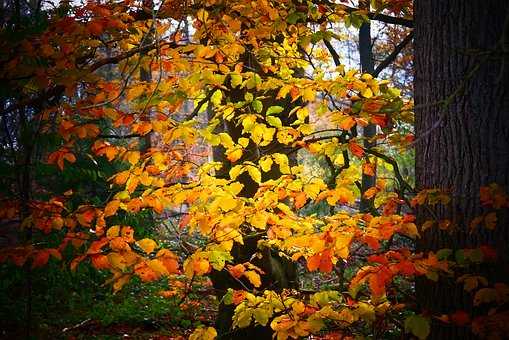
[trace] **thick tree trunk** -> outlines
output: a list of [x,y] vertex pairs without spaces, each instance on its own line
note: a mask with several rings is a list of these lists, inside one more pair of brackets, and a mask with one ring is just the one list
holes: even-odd
[[[415,93],[416,115],[416,177],[417,189],[434,188],[451,189],[453,198],[449,206],[432,208],[438,219],[450,219],[453,223],[454,232],[440,231],[435,227],[425,232],[418,245],[419,250],[425,251],[446,248],[456,249],[477,247],[483,244],[488,244],[496,248],[499,262],[490,270],[484,263],[478,269],[492,282],[507,281],[509,232],[507,210],[499,213],[495,232],[489,232],[482,228],[480,233],[470,234],[467,229],[470,221],[483,212],[479,199],[480,187],[496,182],[509,192],[509,87],[507,50],[508,35],[506,22],[509,14],[509,1],[493,0],[478,1],[450,0],[415,0]],[[424,280],[417,282],[416,291],[420,306],[436,315],[452,313],[458,310],[472,311],[472,297],[452,280],[441,279],[437,284]],[[431,339],[446,339],[475,338],[468,328],[437,324],[432,327]],[[419,212],[418,219],[422,222],[432,217],[424,210]]]

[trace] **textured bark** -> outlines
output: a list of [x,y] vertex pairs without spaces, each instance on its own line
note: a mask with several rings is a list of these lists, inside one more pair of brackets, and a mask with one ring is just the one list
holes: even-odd
[[[498,261],[493,267],[484,264],[477,269],[493,282],[508,281],[508,214],[506,210],[499,213],[497,227],[494,232],[468,233],[469,221],[483,213],[479,200],[479,187],[496,182],[508,191],[509,179],[509,80],[506,73],[507,55],[502,54],[500,41],[504,39],[505,23],[509,8],[509,1],[489,0],[482,1],[448,0],[415,0],[415,93],[416,115],[416,177],[417,189],[434,188],[450,189],[454,198],[449,206],[434,208],[434,212],[439,219],[450,219],[455,228],[453,233],[433,229],[426,231],[417,246],[423,251],[445,248],[457,249],[477,247],[487,243],[497,249]],[[436,315],[450,313],[460,309],[472,311],[472,296],[466,293],[452,280],[441,279],[436,285],[426,280],[417,281],[416,291],[420,306]],[[432,326],[432,339],[442,339],[477,338],[466,328],[441,325],[437,323]],[[450,104],[433,105],[456,92],[457,94],[450,100]],[[425,211],[419,211],[418,218],[421,222],[431,218]],[[464,91],[455,91],[463,87]]]

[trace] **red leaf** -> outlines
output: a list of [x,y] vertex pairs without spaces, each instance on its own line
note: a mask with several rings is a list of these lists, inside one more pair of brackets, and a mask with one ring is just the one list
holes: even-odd
[[464,326],[470,323],[470,315],[466,312],[463,310],[459,310],[454,313],[450,315],[450,320],[454,323],[459,326]]
[[353,154],[359,158],[363,156],[365,152],[364,151],[364,150],[360,145],[353,141],[350,141],[349,144],[349,148],[352,153]]

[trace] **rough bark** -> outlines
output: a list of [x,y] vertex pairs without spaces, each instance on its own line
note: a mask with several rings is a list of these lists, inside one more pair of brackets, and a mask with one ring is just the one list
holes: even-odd
[[[418,244],[418,250],[425,251],[446,248],[456,249],[477,247],[482,244],[488,244],[496,248],[499,260],[494,266],[482,265],[477,269],[492,282],[507,281],[509,232],[507,210],[498,213],[498,223],[495,232],[468,233],[468,225],[473,218],[482,214],[483,210],[479,201],[479,187],[496,182],[508,191],[509,181],[509,81],[505,67],[508,53],[503,54],[500,41],[508,39],[503,33],[509,8],[509,2],[494,0],[479,1],[449,0],[415,1],[415,71],[416,137],[416,179],[417,189],[434,188],[451,189],[453,200],[449,206],[432,208],[438,219],[450,219],[453,223],[454,232],[441,231],[435,228],[425,232]],[[420,306],[436,315],[451,313],[457,310],[472,310],[472,296],[466,293],[451,279],[442,279],[436,284],[423,280],[417,282],[416,293]],[[435,323],[432,327],[431,339],[443,339],[476,338],[469,329]],[[420,222],[431,218],[424,210],[417,215]]]

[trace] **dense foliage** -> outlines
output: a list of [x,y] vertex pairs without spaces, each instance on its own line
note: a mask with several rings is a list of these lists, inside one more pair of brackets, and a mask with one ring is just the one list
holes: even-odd
[[[338,41],[373,19],[411,27],[412,3],[404,0],[361,1],[358,9],[343,1],[260,0],[124,1],[75,3],[64,1],[55,6],[12,8],[2,23],[0,60],[2,133],[0,215],[5,242],[0,250],[3,272],[22,276],[1,283],[6,290],[13,286],[26,296],[27,312],[17,318],[30,322],[35,298],[27,298],[40,288],[34,286],[51,270],[69,281],[80,277],[113,290],[104,300],[121,295],[129,304],[125,289],[155,291],[169,301],[148,302],[148,309],[164,308],[179,323],[181,307],[201,295],[216,295],[219,311],[217,326],[209,320],[181,325],[195,329],[190,339],[231,338],[242,328],[268,330],[278,339],[297,338],[317,334],[351,337],[396,338],[407,332],[422,340],[429,335],[431,320],[470,328],[479,335],[498,331],[484,325],[507,317],[502,309],[509,297],[509,287],[475,274],[475,267],[498,256],[491,247],[415,252],[414,242],[423,232],[456,228],[451,221],[430,219],[417,226],[414,209],[449,204],[451,197],[446,190],[431,188],[416,193],[411,171],[413,108],[409,87],[399,91],[393,84],[406,84],[396,70],[393,79],[385,80],[343,63]],[[455,278],[479,309],[474,316],[461,309],[446,315],[432,315],[419,308],[412,296],[415,277],[436,281],[442,277]],[[509,199],[497,184],[480,189],[485,213],[470,223],[471,233],[495,229],[498,211],[508,207]],[[365,191],[362,184],[364,177],[374,178],[375,185]],[[47,290],[63,283],[46,279]],[[401,32],[389,31],[384,38],[401,37]],[[378,53],[390,52],[390,45],[378,46]],[[358,210],[361,198],[369,203],[367,209]],[[374,136],[363,132],[370,126],[375,128]],[[398,61],[400,66],[408,62],[408,56]],[[115,316],[106,310],[97,314]]]

